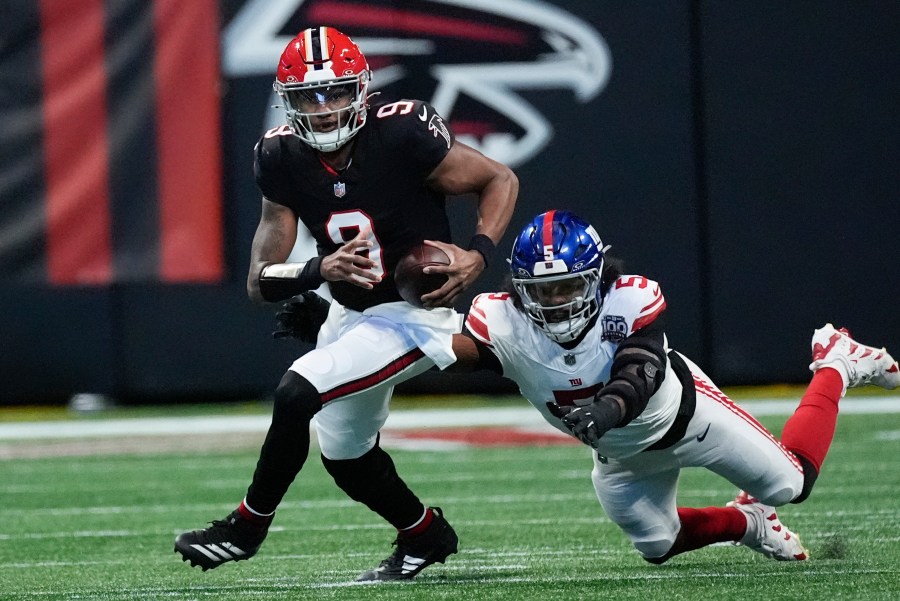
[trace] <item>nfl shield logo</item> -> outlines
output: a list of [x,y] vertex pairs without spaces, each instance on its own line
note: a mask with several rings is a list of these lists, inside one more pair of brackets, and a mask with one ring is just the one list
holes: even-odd
[[339,198],[344,197],[346,193],[346,186],[344,182],[338,182],[334,184],[334,195]]

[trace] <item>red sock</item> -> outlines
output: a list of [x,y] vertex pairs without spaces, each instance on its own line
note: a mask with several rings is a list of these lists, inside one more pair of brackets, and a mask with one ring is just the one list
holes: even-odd
[[717,542],[736,541],[740,540],[746,532],[747,524],[746,518],[741,511],[733,507],[686,508],[678,507],[678,513],[681,524],[681,531],[672,550],[666,555],[670,556],[703,547]]
[[269,515],[261,515],[253,511],[246,505],[245,501],[242,501],[238,506],[237,510],[243,518],[254,524],[267,525],[271,523],[273,519],[274,513]]
[[434,515],[433,511],[430,507],[425,509],[424,515],[418,523],[408,528],[401,530],[404,536],[416,536],[425,532],[432,522]]
[[815,467],[819,471],[829,449],[834,435],[838,413],[838,405],[843,389],[843,382],[837,370],[830,368],[822,368],[815,373],[795,412],[786,422],[781,437],[782,444],[791,451],[808,459]]

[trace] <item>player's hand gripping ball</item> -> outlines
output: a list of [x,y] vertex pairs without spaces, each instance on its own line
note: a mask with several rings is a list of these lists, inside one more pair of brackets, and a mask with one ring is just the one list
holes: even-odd
[[423,272],[425,267],[449,265],[450,260],[447,254],[440,249],[423,244],[416,244],[399,261],[394,271],[395,284],[402,298],[407,302],[419,308],[424,308],[420,296],[438,289],[445,284],[449,278],[444,274],[427,274]]

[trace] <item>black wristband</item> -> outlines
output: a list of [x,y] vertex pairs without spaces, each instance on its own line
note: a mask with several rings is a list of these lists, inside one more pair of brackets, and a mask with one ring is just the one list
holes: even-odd
[[482,234],[475,234],[470,241],[468,248],[468,250],[476,250],[482,255],[486,268],[489,264],[492,257],[496,247],[492,240],[489,236]]

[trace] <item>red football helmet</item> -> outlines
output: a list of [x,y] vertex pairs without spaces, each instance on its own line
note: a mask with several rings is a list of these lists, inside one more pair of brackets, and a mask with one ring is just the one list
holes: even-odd
[[274,88],[283,101],[288,121],[293,133],[313,148],[325,152],[335,151],[351,139],[365,123],[367,90],[371,75],[367,61],[355,43],[346,35],[331,27],[319,27],[303,30],[287,45],[280,58]]

